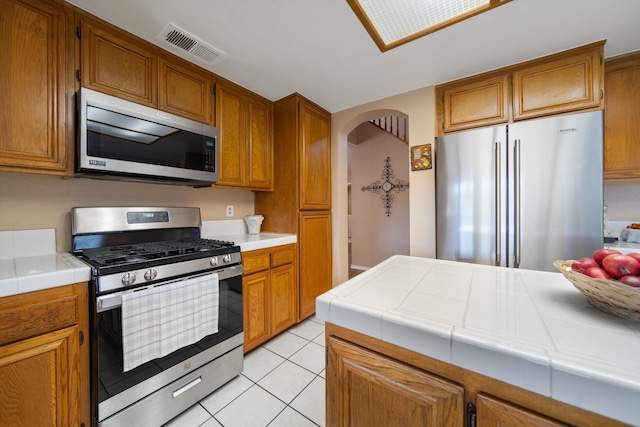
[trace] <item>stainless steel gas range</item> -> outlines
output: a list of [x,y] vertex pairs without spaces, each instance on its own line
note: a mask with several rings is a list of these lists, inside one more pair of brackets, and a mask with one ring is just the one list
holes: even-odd
[[139,207],[85,207],[71,209],[73,253],[92,267],[90,290],[92,409],[96,426],[154,426],[163,424],[239,374],[243,368],[242,268],[240,249],[231,242],[203,239],[200,235],[201,220],[199,208]]

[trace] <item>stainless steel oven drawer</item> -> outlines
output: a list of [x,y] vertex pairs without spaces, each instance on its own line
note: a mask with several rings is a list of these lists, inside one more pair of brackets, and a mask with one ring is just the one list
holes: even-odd
[[137,402],[99,423],[98,426],[105,427],[119,426],[138,427],[160,426],[178,415],[241,373],[243,369],[243,347],[240,346],[217,358]]

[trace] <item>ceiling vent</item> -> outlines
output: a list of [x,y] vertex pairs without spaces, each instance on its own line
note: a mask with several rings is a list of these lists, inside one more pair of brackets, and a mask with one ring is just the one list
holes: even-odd
[[171,45],[174,49],[177,48],[177,52],[186,53],[201,60],[208,64],[213,64],[223,60],[226,54],[185,31],[173,24],[169,24],[158,37],[162,41]]

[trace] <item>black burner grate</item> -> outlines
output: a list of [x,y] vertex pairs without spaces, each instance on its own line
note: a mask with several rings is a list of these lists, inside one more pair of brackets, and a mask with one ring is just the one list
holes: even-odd
[[175,240],[155,242],[121,245],[90,249],[85,249],[82,253],[82,257],[100,266],[110,266],[123,265],[151,260],[158,260],[192,254],[201,253],[206,257],[208,253],[215,254],[221,254],[233,247],[235,243],[226,241],[206,239],[185,239],[181,240]]

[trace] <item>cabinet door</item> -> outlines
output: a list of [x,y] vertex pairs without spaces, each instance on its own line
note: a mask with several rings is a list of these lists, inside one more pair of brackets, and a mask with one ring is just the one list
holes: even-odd
[[604,166],[604,176],[606,181],[636,181],[640,179],[640,51],[609,60],[605,64],[605,106],[604,115],[605,119]]
[[601,108],[603,104],[602,96],[603,68],[602,62],[603,54],[603,43],[595,48],[560,57],[543,63],[513,71],[514,112],[514,120],[519,120],[546,115],[555,114],[592,108]]
[[298,303],[297,292],[297,281],[295,275],[295,269],[293,264],[287,264],[271,270],[271,335],[274,336],[297,322]]
[[300,212],[299,251],[299,268],[300,318],[303,319],[315,313],[315,298],[332,288],[332,259],[331,212]]
[[212,108],[212,98],[211,75],[192,66],[187,67],[161,57],[158,61],[159,65],[158,109],[172,113],[204,123],[213,125]]
[[79,402],[80,388],[78,327],[74,326],[22,341],[0,347],[0,421],[0,425],[37,426],[41,425],[62,426],[80,425],[80,413]]
[[447,381],[407,364],[338,339],[330,337],[327,344],[328,357],[327,372],[327,395],[326,414],[327,426],[423,426],[458,427],[463,425],[464,390],[454,383]]
[[243,309],[244,331],[244,352],[248,351],[270,338],[270,299],[269,291],[270,283],[268,270],[243,277]]
[[133,38],[128,37],[126,33],[117,33],[113,30],[104,28],[98,24],[84,19],[82,25],[82,85],[86,87],[134,102],[156,108],[157,104],[157,55],[146,49]]
[[326,210],[331,208],[331,168],[330,117],[323,112],[301,101],[299,116],[299,126],[300,162],[299,166],[300,176],[300,210]]
[[243,94],[218,84],[216,88],[216,122],[218,130],[219,162],[218,180],[216,184],[224,186],[244,187],[246,183],[245,178],[245,161],[246,145],[245,114],[243,102]]
[[72,137],[73,87],[70,66],[73,62],[73,40],[70,34],[73,27],[73,13],[61,5],[50,1],[28,0],[20,1],[0,0],[0,36],[4,42],[1,49],[3,58],[0,62],[0,112],[0,169],[12,171],[32,171],[60,175],[64,175],[71,166],[68,160],[68,138]]
[[476,400],[477,406],[477,414],[476,423],[477,427],[498,427],[502,426],[519,427],[567,427],[568,425],[539,415],[524,409],[479,393]]
[[510,103],[511,95],[509,78],[506,74],[465,84],[439,88],[442,105],[442,132],[452,132],[475,127],[507,123],[510,119]]
[[272,115],[272,107],[270,103],[249,97],[246,104],[248,119],[247,129],[249,133],[248,138],[248,145],[247,186],[252,189],[269,190],[273,189],[273,158]]

